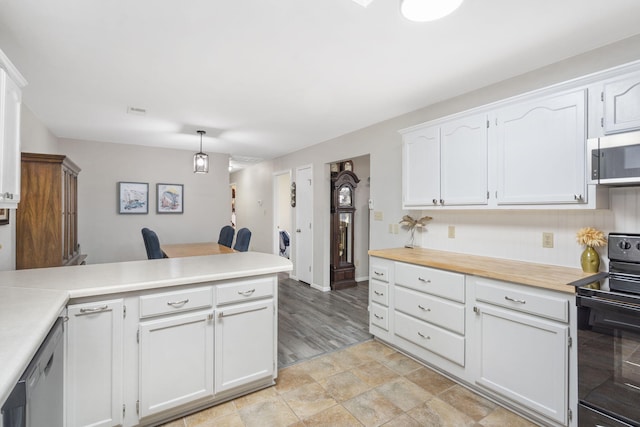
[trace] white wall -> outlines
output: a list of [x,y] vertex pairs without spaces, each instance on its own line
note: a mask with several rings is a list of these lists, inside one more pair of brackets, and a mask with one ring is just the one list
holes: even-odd
[[[427,107],[365,128],[256,166],[262,170],[277,170],[292,169],[299,165],[312,164],[314,172],[314,211],[328,212],[329,171],[327,164],[338,159],[346,159],[370,154],[370,192],[376,210],[382,214],[382,220],[370,219],[370,247],[374,249],[403,246],[407,240],[407,231],[401,230],[398,234],[388,233],[389,224],[396,224],[407,211],[401,210],[401,139],[398,130],[574,78],[640,59],[640,36],[636,36],[503,82],[432,105],[428,99],[423,100]],[[580,248],[575,244],[574,235],[580,226],[591,225],[607,230],[634,231],[621,227],[637,215],[637,209],[625,201],[636,196],[635,190],[614,190],[615,194],[622,192],[612,203],[613,211],[592,212],[558,211],[530,212],[519,211],[505,212],[438,212],[424,234],[417,236],[417,242],[427,247],[577,267]],[[314,284],[328,287],[329,243],[329,222],[316,220],[314,226]],[[555,249],[542,249],[542,231],[555,232]],[[249,176],[258,175],[250,168],[234,174],[235,180],[244,180],[250,186]],[[446,229],[449,224],[456,226],[456,239],[446,239]],[[253,181],[260,189],[261,197],[265,200],[270,199],[260,182]],[[260,218],[253,218],[251,226],[257,229],[261,228]]]
[[[147,227],[157,232],[161,243],[173,243],[217,241],[220,228],[230,222],[231,200],[228,176],[228,155],[210,153],[210,172],[206,174],[193,174],[193,151],[152,148],[140,146],[60,139],[60,150],[76,163],[81,169],[78,182],[79,238],[82,253],[87,253],[87,263],[102,263],[146,259],[146,254],[140,228]],[[149,214],[118,214],[117,199],[117,185],[118,181],[149,182]],[[156,214],[156,183],[184,184],[184,214]]]

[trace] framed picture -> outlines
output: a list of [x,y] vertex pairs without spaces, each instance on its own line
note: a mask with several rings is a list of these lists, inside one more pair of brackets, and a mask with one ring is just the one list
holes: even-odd
[[9,209],[0,209],[0,225],[5,225],[9,224]]
[[183,213],[183,184],[157,184],[157,213]]
[[119,214],[148,214],[148,206],[149,198],[148,183],[132,182],[118,182],[118,200]]

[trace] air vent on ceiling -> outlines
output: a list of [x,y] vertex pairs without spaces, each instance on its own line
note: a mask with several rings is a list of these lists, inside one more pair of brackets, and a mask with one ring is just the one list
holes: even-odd
[[127,106],[127,112],[128,114],[141,115],[146,115],[146,109],[138,107],[133,107],[129,106],[128,108]]

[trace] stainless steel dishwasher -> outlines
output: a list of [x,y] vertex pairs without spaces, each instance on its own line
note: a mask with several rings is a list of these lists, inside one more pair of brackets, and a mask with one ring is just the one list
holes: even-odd
[[2,427],[63,427],[63,318],[58,318],[31,362],[21,377],[7,400],[2,407]]

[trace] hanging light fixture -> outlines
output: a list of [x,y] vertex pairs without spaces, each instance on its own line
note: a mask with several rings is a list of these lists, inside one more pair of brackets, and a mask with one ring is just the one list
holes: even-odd
[[424,22],[436,20],[446,16],[453,12],[462,4],[463,0],[401,0],[401,12],[404,17],[409,20],[419,22]]
[[209,162],[208,155],[202,151],[202,141],[203,135],[207,133],[203,130],[197,130],[197,133],[200,134],[200,151],[194,155],[194,173],[208,173],[209,169]]

